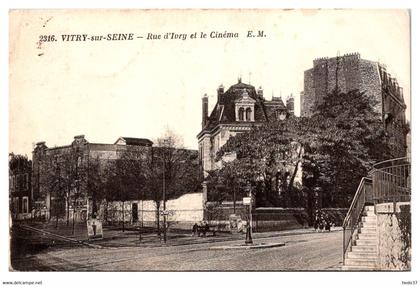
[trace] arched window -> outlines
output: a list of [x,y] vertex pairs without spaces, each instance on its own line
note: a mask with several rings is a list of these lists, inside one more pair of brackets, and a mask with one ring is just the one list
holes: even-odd
[[244,120],[244,108],[240,107],[242,108],[239,108],[239,120],[242,121]]
[[252,111],[251,108],[247,108],[246,111],[246,121],[251,121],[251,115]]

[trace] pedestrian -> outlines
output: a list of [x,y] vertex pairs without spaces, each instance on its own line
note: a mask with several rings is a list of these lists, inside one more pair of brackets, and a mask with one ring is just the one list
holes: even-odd
[[320,215],[319,228],[321,232],[324,230],[325,226],[325,216],[321,211]]
[[324,225],[325,221],[322,219],[321,218],[319,225],[319,230],[322,232],[324,229]]
[[317,233],[320,226],[320,214],[318,210],[315,211],[315,215],[314,228]]
[[97,227],[95,223],[95,222],[94,220],[92,226],[93,232],[93,236],[96,237],[96,227]]
[[210,228],[208,223],[209,222],[205,221],[204,230],[204,235],[206,238],[206,233],[208,232]]
[[197,223],[194,223],[193,227],[192,228],[192,236],[195,236],[196,235],[198,231],[198,227]]
[[204,226],[203,221],[200,221],[197,230],[198,228],[198,237],[203,236],[204,232]]
[[331,217],[327,216],[325,222],[325,230],[330,232],[331,230],[331,225],[330,218]]

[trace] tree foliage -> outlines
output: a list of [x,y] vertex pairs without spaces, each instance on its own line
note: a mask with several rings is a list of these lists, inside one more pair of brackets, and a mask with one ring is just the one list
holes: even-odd
[[25,155],[10,153],[9,156],[9,172],[11,175],[17,173],[22,172],[26,172],[31,170],[31,159],[30,161],[26,155]]
[[[249,181],[255,188],[257,193],[257,204],[265,206],[284,205],[288,193],[298,193],[292,189],[301,187],[295,180],[301,166],[303,170],[303,185],[311,189],[318,185],[324,189],[326,206],[347,206],[356,189],[361,177],[366,176],[373,163],[389,158],[390,154],[380,114],[376,113],[373,107],[376,103],[363,93],[355,90],[347,93],[334,92],[325,97],[323,102],[315,110],[311,117],[290,117],[283,121],[275,121],[253,128],[250,132],[242,133],[230,138],[217,154],[217,159],[222,160],[225,155],[232,152],[236,153],[237,161],[225,162],[223,168],[210,174],[210,180],[213,186],[222,181],[225,185],[232,176],[239,180]],[[297,197],[293,204],[300,201],[301,197]]]

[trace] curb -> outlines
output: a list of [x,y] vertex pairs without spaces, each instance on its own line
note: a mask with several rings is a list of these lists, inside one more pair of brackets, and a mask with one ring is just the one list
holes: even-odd
[[268,243],[266,244],[262,243],[260,244],[248,245],[242,244],[244,245],[240,245],[222,246],[218,246],[210,247],[207,249],[212,250],[220,250],[239,249],[254,249],[269,248],[285,246],[285,243]]

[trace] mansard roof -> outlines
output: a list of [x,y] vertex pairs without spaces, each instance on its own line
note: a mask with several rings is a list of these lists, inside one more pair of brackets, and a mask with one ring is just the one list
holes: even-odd
[[221,124],[248,124],[251,122],[237,122],[235,116],[235,102],[244,98],[244,93],[247,92],[246,100],[252,100],[254,104],[254,118],[256,123],[268,122],[275,119],[275,110],[287,110],[282,100],[267,101],[263,96],[259,96],[254,86],[244,83],[239,80],[237,84],[233,85],[225,92],[220,95],[217,102],[209,116],[205,125],[202,131],[210,131],[218,125]]

